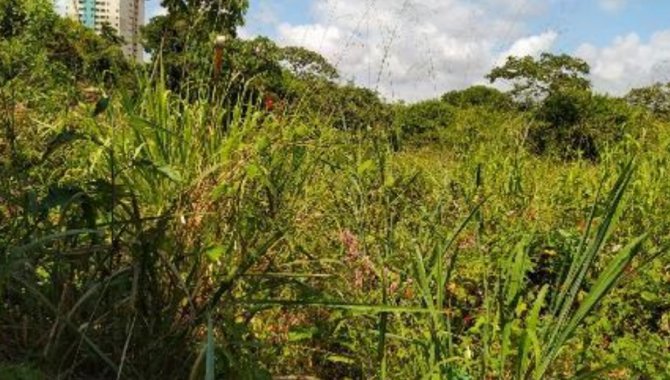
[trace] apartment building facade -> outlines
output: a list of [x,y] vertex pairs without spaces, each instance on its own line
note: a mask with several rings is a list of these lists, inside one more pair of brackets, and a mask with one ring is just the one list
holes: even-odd
[[66,12],[69,16],[78,20],[84,25],[100,32],[103,24],[107,23],[126,41],[122,48],[127,57],[139,61],[143,61],[143,49],[140,38],[140,29],[144,21],[144,0],[68,0],[66,7]]

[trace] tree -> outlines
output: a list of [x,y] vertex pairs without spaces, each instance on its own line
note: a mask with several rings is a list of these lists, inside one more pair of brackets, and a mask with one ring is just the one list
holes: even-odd
[[107,41],[111,44],[120,46],[124,44],[125,42],[124,38],[118,34],[116,30],[107,22],[103,22],[101,26],[100,35],[103,39]]
[[670,83],[665,84],[657,83],[651,86],[641,88],[637,88],[630,91],[625,97],[629,104],[646,108],[653,114],[665,119],[670,119]]
[[553,152],[564,159],[585,158],[597,161],[599,154],[598,146],[605,142],[615,141],[622,138],[624,129],[634,115],[626,104],[618,100],[592,94],[590,81],[586,77],[590,71],[589,65],[581,59],[565,55],[556,55],[545,53],[538,59],[531,57],[510,57],[503,66],[495,68],[487,77],[492,83],[500,79],[513,81],[513,86],[510,92],[516,99],[532,109],[532,114],[535,122],[529,130],[528,143],[531,150],[536,153]]
[[169,11],[166,15],[155,17],[142,29],[143,43],[146,50],[156,59],[160,59],[166,75],[166,82],[171,90],[183,90],[182,86],[191,86],[195,83],[207,83],[211,80],[210,73],[213,42],[215,35],[224,35],[230,37],[230,42],[235,39],[238,27],[244,24],[244,17],[249,5],[247,0],[163,0],[161,4]]
[[408,135],[414,135],[435,132],[442,128],[446,127],[453,121],[454,117],[453,109],[451,105],[440,100],[435,99],[433,100],[428,100],[402,107],[399,113],[397,122],[399,127],[403,134]]
[[[117,86],[122,78],[132,76],[131,65],[125,58],[117,43],[96,35],[93,31],[72,20],[58,17],[50,0],[0,0],[0,74],[0,90],[13,85],[13,92],[19,99],[24,96],[28,98],[30,93],[43,95],[52,91],[71,92],[77,84]],[[64,104],[61,98],[57,103]]]
[[328,62],[324,57],[317,53],[301,47],[290,47],[281,48],[279,58],[283,66],[287,68],[296,76],[303,79],[318,78],[322,78],[328,80],[334,80],[339,77],[337,69]]
[[521,58],[512,56],[508,57],[506,63],[502,66],[494,68],[486,77],[492,83],[502,79],[514,82],[510,92],[516,99],[526,103],[532,103],[563,91],[590,91],[591,83],[586,77],[590,72],[590,65],[581,59],[564,54],[558,55],[543,53],[538,60],[530,56]]
[[160,4],[168,10],[168,15],[159,17],[171,18],[173,22],[181,20],[185,20],[190,27],[197,29],[202,26],[210,33],[227,34],[225,35],[236,36],[237,27],[244,25],[244,16],[248,8],[249,4],[248,0],[163,0]]

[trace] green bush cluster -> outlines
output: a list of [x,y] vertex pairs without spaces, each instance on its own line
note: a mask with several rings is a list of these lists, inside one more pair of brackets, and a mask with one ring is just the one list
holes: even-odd
[[550,151],[565,159],[583,158],[593,161],[599,159],[599,151],[604,145],[622,140],[626,134],[635,135],[640,129],[643,122],[638,113],[623,100],[583,91],[567,91],[550,95],[539,104],[534,112],[534,118],[537,122],[529,131],[529,144],[531,151],[541,155]]
[[403,134],[408,136],[434,134],[439,131],[450,127],[454,119],[454,107],[445,102],[440,100],[429,100],[401,107],[397,116],[396,122]]
[[441,100],[456,107],[484,107],[493,110],[505,111],[513,109],[515,105],[512,98],[509,94],[504,93],[497,89],[480,85],[476,85],[463,90],[456,90],[445,93],[441,98]]

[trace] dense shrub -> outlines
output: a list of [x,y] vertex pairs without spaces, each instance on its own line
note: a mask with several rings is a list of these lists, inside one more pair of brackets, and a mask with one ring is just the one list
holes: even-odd
[[346,130],[361,130],[376,127],[390,122],[389,116],[385,106],[375,91],[350,85],[340,87],[336,86],[331,87],[332,92],[320,94],[321,98],[319,102],[323,102],[323,110],[330,116],[334,126],[339,129]]
[[437,131],[448,126],[453,120],[453,109],[451,105],[441,100],[429,100],[401,107],[396,122],[403,134],[407,136],[427,134]]
[[509,109],[514,105],[511,96],[494,88],[480,85],[476,85],[463,90],[456,90],[445,93],[441,99],[448,104],[458,107],[467,107],[471,106],[488,107],[495,109],[500,109],[504,110]]
[[326,75],[315,76],[311,74],[307,76],[303,75],[295,75],[291,72],[285,72],[283,83],[284,99],[291,109],[291,115],[308,122],[316,118],[339,130],[358,131],[362,130],[383,128],[392,124],[391,106],[383,102],[375,91],[350,84],[344,85],[337,84]]
[[626,128],[630,126],[630,121],[637,117],[634,110],[623,100],[602,95],[594,94],[588,91],[561,91],[548,96],[534,111],[534,118],[538,123],[529,130],[529,141],[530,148],[534,153],[541,154],[551,151],[566,159],[572,159],[580,157],[592,160],[597,160],[599,156],[599,145],[621,140],[626,132]]

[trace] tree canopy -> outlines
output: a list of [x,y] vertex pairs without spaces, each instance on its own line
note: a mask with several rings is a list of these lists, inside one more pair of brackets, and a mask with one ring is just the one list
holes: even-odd
[[652,113],[663,118],[670,119],[670,83],[665,84],[657,83],[651,86],[633,89],[627,94],[625,98],[630,104],[647,108]]
[[486,77],[492,83],[501,80],[511,81],[513,86],[510,92],[517,100],[528,101],[534,101],[562,91],[573,90],[590,90],[591,84],[587,76],[590,72],[590,66],[584,60],[564,54],[556,55],[549,53],[544,53],[538,58],[528,56],[520,58],[512,56],[508,57],[504,65],[494,68]]
[[68,82],[112,86],[124,77],[130,74],[130,63],[125,59],[119,46],[120,40],[113,32],[105,28],[102,36],[72,20],[60,17],[54,12],[52,3],[48,0],[0,0],[0,68],[0,77],[4,82],[21,79],[21,91],[38,91],[46,86],[61,84]]
[[248,0],[162,0],[161,4],[168,10],[168,16],[159,16],[158,19],[166,18],[170,19],[174,22],[179,21],[186,21],[188,26],[196,31],[203,30],[207,30],[212,33],[226,34],[232,36],[236,36],[237,27],[244,25],[244,16],[249,6]]

